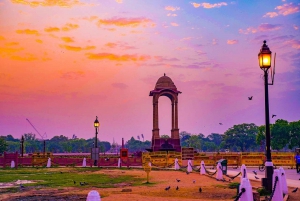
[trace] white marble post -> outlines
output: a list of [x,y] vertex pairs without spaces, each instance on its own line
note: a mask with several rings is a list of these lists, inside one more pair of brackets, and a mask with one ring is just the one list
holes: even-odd
[[201,162],[200,174],[203,175],[205,175],[206,171],[205,170],[205,164],[203,160]]
[[286,177],[285,172],[283,168],[284,167],[280,167],[279,169],[281,177],[282,190],[284,194],[288,194],[288,190]]
[[241,194],[243,187],[245,190],[245,191],[241,196],[239,200],[240,201],[253,201],[253,198],[252,187],[250,183],[249,179],[245,178],[242,178],[240,186],[239,191]]
[[99,191],[93,190],[89,192],[87,197],[86,201],[101,201],[101,198],[99,193],[97,192]]
[[283,201],[283,196],[281,175],[279,170],[277,169],[275,169],[273,173],[273,180],[272,191],[274,188],[276,175],[278,178],[278,180],[275,188],[274,193],[272,200],[273,201]]
[[178,159],[176,157],[175,162],[175,170],[179,170],[180,168],[178,163]]
[[223,178],[222,167],[220,163],[218,161],[217,168],[216,179],[219,180],[223,180]]
[[242,163],[241,170],[241,183],[243,178],[247,178],[248,180],[247,174],[247,170],[245,165],[243,164]]
[[121,159],[119,157],[118,162],[118,167],[121,168]]
[[82,167],[86,167],[86,158],[83,158]]
[[11,168],[15,168],[15,163],[13,159],[11,162]]
[[191,160],[188,160],[188,163],[187,172],[192,172],[192,165],[191,167],[192,163],[191,165]]
[[51,158],[48,158],[47,165],[46,167],[49,168],[51,167]]

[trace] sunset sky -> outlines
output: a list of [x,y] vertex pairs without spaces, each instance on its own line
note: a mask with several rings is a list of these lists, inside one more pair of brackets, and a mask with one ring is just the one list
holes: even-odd
[[[126,141],[143,133],[145,140],[151,140],[152,130],[152,98],[148,93],[155,88],[156,81],[165,73],[172,79],[178,90],[182,92],[179,96],[179,129],[194,134],[224,133],[227,129],[237,124],[246,123],[265,124],[263,71],[259,68],[257,55],[265,39],[274,56],[276,51],[276,64],[275,85],[269,86],[270,108],[270,115],[276,114],[276,118],[271,118],[271,124],[278,118],[296,122],[300,118],[300,0],[254,0],[220,1],[150,0],[146,1],[136,0],[0,0],[0,135],[13,135],[16,139],[25,133],[37,133],[26,120],[27,117],[41,134],[47,133],[48,140],[57,135],[64,135],[71,138],[74,133],[77,137],[87,139],[95,136],[94,121],[97,114],[100,122],[99,137],[100,141],[116,141],[120,144],[122,136]],[[159,102],[159,120],[160,134],[170,135],[171,125],[171,101],[166,97],[160,97]],[[253,96],[253,100],[248,100],[248,96]]]

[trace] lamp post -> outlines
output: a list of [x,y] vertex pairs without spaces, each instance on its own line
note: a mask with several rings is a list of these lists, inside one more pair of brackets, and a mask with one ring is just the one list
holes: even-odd
[[96,115],[96,120],[94,122],[95,132],[96,130],[95,135],[95,140],[94,147],[95,145],[94,149],[95,147],[95,153],[94,151],[95,155],[94,162],[94,166],[97,166],[98,156],[99,158],[99,152],[97,144],[98,139],[97,138],[98,131],[99,125],[98,117]]
[[268,71],[271,66],[271,57],[272,53],[269,48],[266,44],[266,40],[262,42],[264,43],[262,46],[258,55],[259,64],[260,68],[264,71],[264,75],[265,95],[265,125],[266,145],[266,159],[265,166],[266,168],[265,173],[265,177],[267,178],[262,178],[262,186],[264,186],[266,190],[270,191],[271,193],[272,189],[272,183],[273,169],[273,165],[271,157],[270,142],[270,134],[269,113],[269,107],[268,86]]
[[21,141],[21,157],[23,157],[24,149],[24,137],[22,134]]

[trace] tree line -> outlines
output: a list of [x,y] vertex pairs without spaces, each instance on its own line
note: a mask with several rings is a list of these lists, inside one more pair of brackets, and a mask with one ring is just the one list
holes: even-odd
[[[200,152],[216,152],[220,151],[241,152],[265,152],[265,125],[258,126],[253,123],[242,123],[234,126],[226,130],[224,134],[212,133],[205,137],[202,133],[196,134],[192,134],[185,131],[180,132],[181,147],[191,147]],[[275,123],[270,125],[271,133],[271,149],[279,151],[288,151],[300,146],[300,121],[289,122],[279,118]],[[61,153],[66,153],[90,152],[91,148],[94,147],[95,138],[86,139],[80,138],[74,138],[70,139],[66,136],[60,135],[61,136],[56,136],[46,141],[46,152]],[[24,153],[43,152],[43,141],[38,140],[34,133],[24,133]],[[16,139],[11,134],[6,136],[0,136],[0,154],[5,151],[10,152],[20,151],[20,139]],[[151,146],[151,140],[141,141],[131,137],[125,144],[125,148],[128,148],[131,153],[143,151]],[[101,153],[118,153],[120,148],[119,144],[98,140],[97,143]],[[162,138],[169,138],[169,135],[161,135]]]

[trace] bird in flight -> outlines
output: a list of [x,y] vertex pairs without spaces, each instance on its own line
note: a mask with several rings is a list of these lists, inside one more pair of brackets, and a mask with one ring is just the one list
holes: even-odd
[[164,189],[167,191],[170,189],[170,186],[169,186]]
[[248,96],[248,100],[252,100],[253,96],[249,97]]
[[255,170],[253,170],[253,172],[256,176],[257,175],[257,171]]
[[179,190],[179,187],[177,185],[176,190]]
[[222,125],[224,124],[220,123],[218,124]]
[[256,175],[255,178],[255,179],[259,179]]
[[298,188],[298,187],[292,191],[293,193],[297,192]]
[[178,182],[180,182],[180,180],[178,179],[175,180]]
[[273,113],[272,118],[277,116],[278,115],[274,115]]

